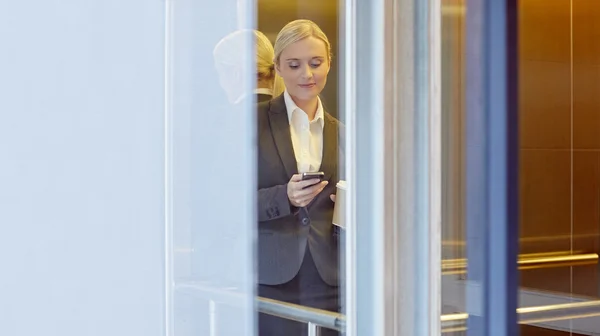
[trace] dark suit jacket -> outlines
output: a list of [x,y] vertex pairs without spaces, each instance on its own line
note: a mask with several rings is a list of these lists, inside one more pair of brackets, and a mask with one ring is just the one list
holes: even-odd
[[256,94],[256,102],[259,103],[268,101],[272,99],[272,97],[271,95],[259,93],[260,94]]
[[283,95],[258,105],[258,227],[258,244],[259,284],[274,285],[288,282],[298,273],[308,246],[321,277],[329,285],[339,285],[339,241],[332,220],[334,203],[330,199],[330,194],[335,193],[337,183],[343,170],[344,155],[343,150],[343,130],[340,122],[326,112],[324,116],[323,143],[323,153],[320,171],[325,172],[325,178],[329,183],[307,208],[295,208],[290,205],[287,195],[287,184],[292,175],[297,173],[297,165],[292,144],[289,122]]

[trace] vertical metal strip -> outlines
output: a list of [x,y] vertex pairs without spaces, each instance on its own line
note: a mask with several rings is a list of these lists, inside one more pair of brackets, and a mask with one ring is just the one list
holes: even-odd
[[517,263],[519,251],[519,209],[520,205],[519,196],[520,192],[519,171],[520,146],[519,141],[519,62],[518,21],[518,0],[507,0],[504,4],[505,14],[506,65],[505,74],[507,79],[506,86],[506,131],[507,139],[505,139],[507,156],[506,160],[507,192],[506,199],[507,205],[506,238],[504,242],[506,250],[504,264],[506,271],[505,277],[506,285],[506,291],[505,296],[507,300],[505,308],[509,314],[504,322],[509,326],[507,332],[511,335],[518,335],[518,318],[516,311],[519,304],[519,272]]
[[[415,226],[414,234],[415,246],[413,272],[416,276],[415,283],[416,296],[414,302],[415,316],[415,329],[419,335],[429,335],[429,322],[427,318],[430,298],[429,287],[430,276],[429,261],[430,246],[429,237],[429,172],[430,166],[429,153],[429,55],[428,20],[429,16],[428,9],[429,5],[428,1],[418,1],[414,3],[414,70],[414,93],[415,97],[414,122],[415,135],[414,142],[414,169],[415,189],[414,193],[415,219],[411,224]],[[416,172],[423,172],[421,175]]]
[[309,322],[308,325],[308,336],[319,336],[320,334],[320,327],[317,325],[313,323]]
[[482,335],[499,336],[518,335],[516,310],[518,285],[517,278],[518,230],[518,149],[517,90],[517,0],[468,0],[467,15],[467,124],[467,244],[468,266],[467,309],[469,314],[468,335]]
[[[348,324],[354,335],[422,335],[439,334],[441,254],[441,114],[440,107],[441,47],[440,28],[441,12],[439,0],[380,0],[368,2],[356,1],[355,24],[352,28],[356,40],[351,40],[361,49],[345,48],[353,59],[345,67],[346,84],[345,97],[348,129],[349,173],[353,209],[347,210],[355,219],[348,228],[348,235],[357,241],[348,254],[355,253],[351,272],[347,272],[348,281],[356,281],[349,288],[356,291],[355,302],[348,306]],[[350,24],[346,22],[346,34]]]
[[345,140],[345,164],[346,170],[345,174],[348,186],[346,217],[345,247],[343,252],[344,256],[343,277],[344,281],[342,285],[343,296],[342,303],[342,311],[346,316],[346,326],[344,331],[346,336],[357,336],[356,325],[357,318],[356,311],[356,298],[357,294],[356,279],[356,202],[355,184],[356,178],[355,153],[356,115],[356,52],[356,0],[339,0],[339,6],[341,10],[340,31],[340,41],[344,41],[340,58],[342,71],[339,72],[339,81],[343,86],[340,99],[340,117],[346,123]]
[[441,23],[442,17],[441,0],[429,0],[428,17],[428,33],[429,53],[428,57],[429,77],[429,118],[428,122],[429,132],[429,227],[428,239],[429,243],[428,278],[429,305],[428,310],[429,334],[441,335],[440,317],[441,313],[441,286],[442,230],[442,199],[443,195],[442,182],[442,128],[441,87],[442,83],[441,54],[442,43],[441,36]]
[[398,307],[396,329],[395,335],[427,335],[417,329],[417,311],[416,307],[419,303],[419,298],[417,290],[418,275],[415,271],[418,266],[418,246],[421,242],[416,240],[417,232],[417,217],[415,197],[417,165],[415,160],[416,154],[416,98],[415,71],[417,55],[415,37],[416,21],[415,10],[415,0],[397,0],[396,21],[399,22],[395,38],[398,42],[396,48],[396,86],[393,93],[397,96],[395,128],[396,132],[395,141],[397,145],[398,164],[396,168],[395,182],[398,186],[397,202],[398,206],[397,222],[398,232],[397,240],[398,270],[394,280],[399,283],[395,294],[402,299]]
[[209,303],[209,336],[218,336],[217,315],[216,302],[210,298]]
[[486,185],[485,154],[487,146],[486,129],[485,97],[483,87],[484,79],[484,38],[485,34],[483,21],[485,0],[467,0],[466,36],[466,51],[466,78],[466,211],[467,230],[466,235],[466,245],[468,264],[467,291],[466,289],[468,317],[468,335],[485,335],[483,303],[486,299],[481,296],[485,291],[485,265],[487,253],[486,248],[485,233],[487,214]]
[[355,31],[356,41],[355,66],[352,70],[356,87],[355,110],[350,127],[354,133],[350,135],[354,154],[352,165],[354,169],[350,185],[354,194],[355,218],[356,223],[354,232],[356,241],[355,277],[356,295],[355,313],[356,323],[356,335],[384,335],[387,325],[384,304],[386,300],[395,299],[395,292],[387,292],[383,286],[386,277],[384,261],[384,240],[388,225],[394,224],[385,222],[385,209],[393,200],[384,199],[384,143],[385,114],[384,101],[385,94],[394,94],[386,87],[385,74],[394,70],[384,67],[386,47],[384,41],[385,31],[389,24],[385,19],[385,0],[356,1]]
[[414,169],[415,193],[415,231],[416,250],[414,271],[417,276],[415,287],[417,291],[415,299],[415,330],[418,334],[431,335],[440,333],[439,321],[441,312],[441,212],[441,102],[440,86],[441,82],[441,2],[434,0],[414,2],[414,77],[415,113],[414,120],[415,136],[414,145],[415,165]]
[[165,0],[164,33],[164,133],[164,192],[165,196],[164,205],[164,259],[164,324],[165,328],[164,332],[165,336],[174,336],[174,324],[173,311],[174,313],[173,292],[174,273],[173,260],[173,179],[172,173],[173,165],[173,147],[172,124],[173,118],[172,89],[172,45],[173,41],[172,37],[173,31],[173,0]]

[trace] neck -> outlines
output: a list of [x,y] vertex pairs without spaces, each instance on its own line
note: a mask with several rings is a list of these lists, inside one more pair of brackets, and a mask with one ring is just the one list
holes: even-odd
[[316,97],[312,99],[308,100],[300,100],[293,97],[292,97],[297,106],[304,111],[307,115],[309,120],[311,121],[315,118],[318,107],[318,98]]

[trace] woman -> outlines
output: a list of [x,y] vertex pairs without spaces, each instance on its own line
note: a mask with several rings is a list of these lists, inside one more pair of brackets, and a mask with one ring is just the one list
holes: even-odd
[[260,31],[255,30],[256,40],[256,59],[257,81],[257,88],[255,92],[257,95],[257,102],[269,101],[272,97],[277,96],[283,92],[283,84],[281,78],[276,76],[274,65],[274,50],[270,40]]
[[245,42],[251,40],[255,42],[256,80],[257,78],[256,87],[254,91],[255,98],[257,102],[269,101],[273,96],[278,95],[283,91],[283,85],[280,79],[276,80],[276,76],[274,68],[274,51],[273,46],[269,40],[262,32],[255,30],[240,30],[228,35],[219,42],[214,49],[213,54],[216,66],[219,76],[219,81],[221,86],[226,92],[229,102],[233,104],[237,104],[252,96],[243,92],[244,86],[244,80],[241,76],[245,70],[244,67],[247,61],[247,57],[244,51],[246,46]]
[[[260,104],[258,108],[259,155],[258,160],[259,296],[332,311],[339,311],[339,257],[338,236],[332,224],[334,187],[339,179],[338,162],[344,162],[339,146],[340,123],[324,110],[319,95],[326,84],[331,61],[331,48],[327,37],[316,24],[308,20],[297,20],[287,24],[278,34],[275,44],[275,68],[278,75],[282,77],[286,88],[284,93],[270,101]],[[291,336],[305,335],[307,325],[261,314],[259,318],[259,336],[281,335]],[[301,172],[325,172],[324,180],[301,180]],[[323,335],[339,335],[334,330],[323,330]]]

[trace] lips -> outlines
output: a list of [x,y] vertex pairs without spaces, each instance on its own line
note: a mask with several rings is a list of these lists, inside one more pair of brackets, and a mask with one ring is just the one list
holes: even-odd
[[314,83],[310,83],[312,84],[299,84],[300,87],[303,88],[307,89],[312,88],[317,85]]

